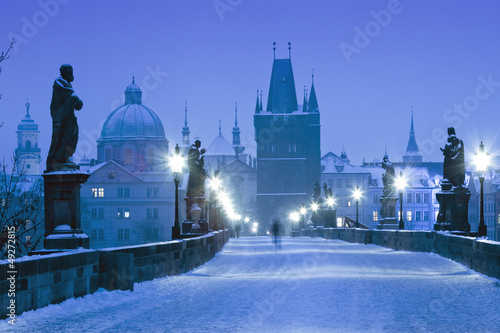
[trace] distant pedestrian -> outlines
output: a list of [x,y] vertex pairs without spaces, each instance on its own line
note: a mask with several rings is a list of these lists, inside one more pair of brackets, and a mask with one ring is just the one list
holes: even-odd
[[272,227],[272,231],[273,239],[275,246],[276,250],[280,250],[281,248],[280,234],[281,230],[281,225],[279,219],[275,218],[273,221]]
[[235,229],[236,234],[236,238],[239,238],[239,235],[241,230],[241,226],[238,222],[238,224],[236,224]]

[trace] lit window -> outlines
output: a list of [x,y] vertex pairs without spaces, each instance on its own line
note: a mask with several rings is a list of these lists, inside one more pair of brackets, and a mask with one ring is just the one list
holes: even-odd
[[130,213],[128,208],[127,208],[125,209],[124,210],[124,218],[128,218],[130,217]]
[[125,156],[124,163],[127,165],[133,164],[133,149],[128,148],[126,149],[125,150]]
[[437,210],[435,210],[435,215],[434,213],[435,217],[435,221],[437,221],[439,213],[439,211]]
[[337,217],[337,226],[338,228],[342,228],[343,224],[342,218],[341,217]]
[[118,208],[117,211],[117,216],[118,218],[122,218],[123,216],[123,210],[122,208]]
[[151,148],[147,150],[147,164],[150,165],[154,164],[154,156],[155,152],[154,149]]
[[104,188],[92,188],[92,197],[104,197]]
[[351,202],[349,199],[347,202],[347,206],[350,207],[351,207]]
[[373,221],[378,221],[378,211],[373,211]]
[[412,211],[407,211],[407,221],[412,221]]

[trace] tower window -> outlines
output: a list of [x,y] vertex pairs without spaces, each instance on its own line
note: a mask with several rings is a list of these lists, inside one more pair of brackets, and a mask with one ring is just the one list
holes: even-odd
[[26,150],[31,150],[31,141],[27,140],[29,141],[26,141]]

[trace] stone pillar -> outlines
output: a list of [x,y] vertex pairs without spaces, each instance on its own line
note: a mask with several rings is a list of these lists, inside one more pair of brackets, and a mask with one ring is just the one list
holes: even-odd
[[377,226],[377,229],[382,230],[398,230],[399,228],[398,220],[396,216],[396,210],[395,208],[398,197],[394,197],[390,196],[390,197],[381,196],[380,200],[382,207],[380,211],[381,217]]
[[459,234],[469,234],[471,227],[468,221],[468,204],[470,199],[471,193],[468,188],[462,187],[452,187],[452,184],[447,182],[442,182],[442,189],[435,195],[439,203],[439,212],[436,223],[434,226],[434,230],[439,231],[453,231]]
[[[184,199],[186,203],[186,219],[182,223],[181,234],[204,234],[208,233],[208,224],[205,218],[205,211],[204,213],[206,198],[204,197],[195,197],[193,198],[189,197],[185,197]],[[193,225],[196,228],[192,229]],[[196,212],[194,216],[192,213]],[[192,208],[195,208],[194,212]]]
[[90,175],[76,171],[67,170],[65,171],[57,171],[43,174],[44,182],[45,224],[45,232],[44,249],[76,249],[80,247],[89,248],[89,237],[81,230],[80,191],[81,184],[85,183]]

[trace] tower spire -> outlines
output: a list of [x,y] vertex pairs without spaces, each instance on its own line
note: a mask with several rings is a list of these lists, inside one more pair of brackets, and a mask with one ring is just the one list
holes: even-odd
[[182,146],[188,148],[190,145],[190,130],[188,126],[187,115],[187,99],[185,102],[185,119],[184,126],[182,132]]
[[292,43],[288,42],[289,57],[290,60],[291,58],[291,44]]
[[307,112],[307,104],[306,89],[306,85],[304,85],[304,94],[303,103],[303,107],[302,111],[305,112]]
[[277,59],[275,57],[276,46],[276,42],[273,42],[273,59]]
[[219,119],[219,135],[221,135],[221,119]]
[[262,92],[263,92],[261,89],[260,94],[260,99],[259,110],[262,111],[263,111],[262,102]]
[[255,109],[255,113],[260,113],[261,109],[260,111],[259,102],[259,90],[257,87],[257,96]]
[[237,114],[237,100],[235,103],[235,127],[238,127]]
[[312,71],[312,78],[311,91],[310,93],[308,107],[309,105],[309,112],[319,112],[319,109],[315,91],[314,84],[314,68]]
[[135,75],[133,72],[133,79],[132,84],[135,84]]
[[240,144],[241,146],[240,133],[241,133],[239,127],[238,128],[237,113],[237,102],[235,102],[235,122],[232,133],[233,135],[233,139],[232,143],[233,147],[234,148],[237,155],[243,151],[244,149],[245,148],[241,149]]
[[403,162],[410,163],[417,162],[421,162],[423,161],[423,157],[421,153],[419,151],[418,146],[416,140],[414,127],[413,114],[413,108],[412,106],[411,113],[411,118],[410,135],[407,147],[406,152],[403,156]]

